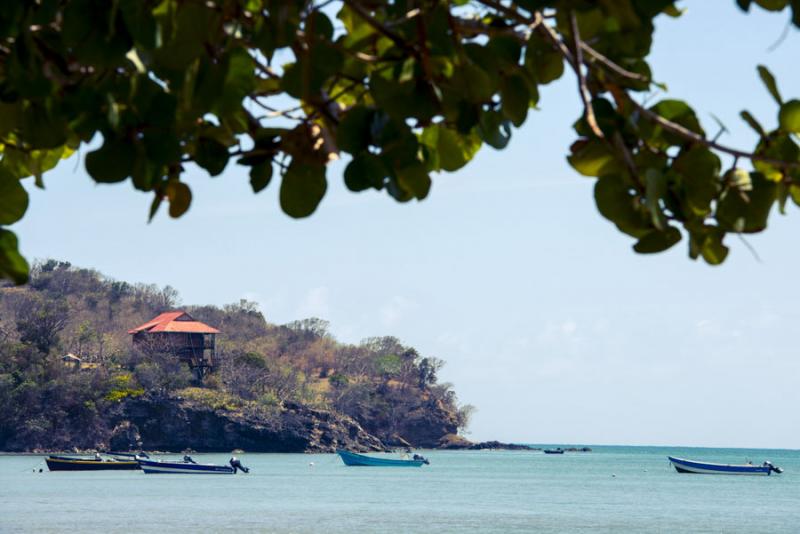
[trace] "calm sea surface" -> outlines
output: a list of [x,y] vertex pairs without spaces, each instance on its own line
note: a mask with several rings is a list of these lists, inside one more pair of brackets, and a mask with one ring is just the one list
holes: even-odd
[[[141,472],[49,473],[36,456],[0,456],[0,532],[196,532],[241,531],[301,533],[428,532],[500,532],[523,531],[550,532],[800,532],[800,451],[637,447],[594,447],[594,452],[547,455],[537,452],[483,451],[426,451],[432,465],[419,468],[346,468],[335,455],[267,454],[244,454],[239,457],[251,470],[250,475],[222,476],[146,475]],[[714,461],[742,463],[747,457],[755,463],[768,459],[786,470],[783,475],[766,477],[680,475],[668,466],[666,454]],[[229,454],[196,455],[197,461],[226,462]],[[34,466],[45,468],[44,473],[32,472]]]

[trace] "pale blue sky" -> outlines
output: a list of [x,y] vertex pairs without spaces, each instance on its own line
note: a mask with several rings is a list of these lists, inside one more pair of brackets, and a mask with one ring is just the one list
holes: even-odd
[[[504,152],[484,148],[471,165],[457,173],[437,176],[429,199],[401,206],[382,193],[348,194],[341,181],[342,164],[331,167],[329,192],[315,215],[297,222],[279,212],[276,182],[257,197],[250,192],[245,170],[233,166],[215,180],[194,169],[187,176],[195,194],[191,212],[176,222],[162,212],[152,224],[145,224],[150,197],[124,185],[96,186],[73,158],[45,177],[47,191],[34,191],[27,218],[15,227],[28,258],[55,257],[98,270],[114,278],[175,286],[186,304],[222,304],[246,298],[258,301],[268,320],[279,323],[314,315],[330,320],[335,336],[351,343],[370,335],[395,335],[422,352],[448,361],[441,377],[454,383],[461,401],[477,405],[470,438],[528,442],[800,447],[800,360],[796,355],[797,291],[796,207],[790,206],[788,216],[772,215],[769,232],[748,238],[762,259],[759,263],[737,239],[728,239],[732,252],[724,266],[715,268],[688,260],[684,241],[666,254],[640,257],[631,251],[631,241],[597,213],[592,198],[593,181],[575,174],[563,158],[574,137],[570,125],[581,111],[573,75],[542,91],[541,110],[533,113]],[[689,99],[710,132],[715,128],[709,112],[721,118],[731,131],[722,141],[750,149],[755,139],[737,116],[745,105],[768,127],[775,125],[777,110],[756,76],[755,66],[762,62],[772,69],[785,96],[800,96],[797,56],[800,34],[794,27],[777,51],[767,52],[786,26],[788,14],[742,14],[731,0],[692,0],[683,19],[659,18],[651,64],[657,79],[670,85],[669,97]]]

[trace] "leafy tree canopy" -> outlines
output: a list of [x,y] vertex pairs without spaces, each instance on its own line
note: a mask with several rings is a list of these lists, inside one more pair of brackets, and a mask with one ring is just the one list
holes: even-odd
[[[383,190],[400,203],[427,197],[434,173],[455,171],[467,164],[483,144],[502,150],[539,100],[539,88],[571,72],[584,112],[573,125],[577,136],[566,158],[578,173],[596,178],[595,197],[600,213],[636,240],[634,250],[643,253],[661,252],[687,237],[690,256],[717,265],[727,257],[726,234],[762,231],[774,204],[800,203],[800,100],[784,98],[768,69],[758,66],[758,73],[776,103],[777,119],[764,126],[746,110],[740,115],[760,136],[751,152],[724,146],[708,135],[688,103],[669,99],[645,105],[640,96],[656,88],[648,61],[656,16],[679,17],[681,8],[672,0],[114,0],[41,0],[7,3],[0,13],[0,276],[22,283],[28,278],[28,264],[19,253],[16,234],[6,228],[24,216],[29,198],[20,181],[31,176],[41,188],[43,174],[93,139],[97,148],[85,155],[85,168],[100,183],[131,181],[135,189],[152,192],[151,218],[167,200],[169,216],[180,217],[189,207],[193,195],[181,178],[186,164],[194,163],[216,177],[231,164],[247,166],[253,191],[260,192],[278,175],[281,209],[293,218],[311,215],[327,191],[326,164],[337,158],[347,158],[344,181],[351,191]],[[800,0],[736,0],[740,9],[791,10],[793,24],[800,27]],[[721,153],[736,157],[732,167],[722,166]]]

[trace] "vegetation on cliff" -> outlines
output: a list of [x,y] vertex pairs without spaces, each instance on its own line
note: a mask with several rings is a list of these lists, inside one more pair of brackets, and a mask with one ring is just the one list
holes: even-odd
[[[178,443],[164,439],[166,434],[181,435],[185,446],[200,449],[231,444],[237,437],[207,439],[202,428],[166,433],[154,427],[166,424],[162,413],[177,413],[188,422],[199,412],[224,417],[242,427],[256,427],[270,431],[254,432],[247,443],[256,444],[259,436],[280,441],[282,428],[293,427],[292,441],[299,450],[325,450],[350,436],[354,446],[375,447],[375,443],[436,446],[442,437],[465,428],[472,408],[459,405],[451,384],[437,381],[443,361],[422,355],[393,337],[371,337],[356,345],[338,342],[329,331],[327,322],[313,317],[278,326],[267,321],[254,303],[246,301],[224,306],[181,306],[195,318],[221,329],[217,342],[218,368],[199,383],[185,364],[166,354],[146,354],[133,348],[127,330],[180,305],[174,288],[114,281],[90,269],[76,268],[65,262],[50,260],[34,265],[28,287],[2,287],[0,297],[0,450],[64,449],[130,445],[178,447]],[[232,425],[220,423],[217,433]],[[288,444],[274,450],[292,450]],[[299,439],[300,427],[308,434]]]

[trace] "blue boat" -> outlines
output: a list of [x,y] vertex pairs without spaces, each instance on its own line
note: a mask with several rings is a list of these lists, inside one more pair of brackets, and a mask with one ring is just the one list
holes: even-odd
[[556,448],[558,449],[545,449],[543,450],[544,454],[564,454],[565,451],[560,448]]
[[229,461],[230,465],[202,464],[196,463],[190,456],[185,456],[182,461],[174,462],[158,460],[140,459],[138,461],[140,468],[147,474],[235,474],[239,469],[246,473],[250,470],[242,466],[239,460],[234,457]]
[[768,476],[774,473],[782,473],[784,469],[774,466],[769,460],[760,465],[746,464],[721,464],[695,461],[668,456],[669,460],[678,473],[707,474],[734,475],[757,475]]
[[398,459],[380,458],[354,453],[348,451],[337,449],[337,453],[341,458],[345,465],[350,466],[366,466],[397,467],[418,467],[429,464],[428,460],[421,456],[416,454],[410,459]]

